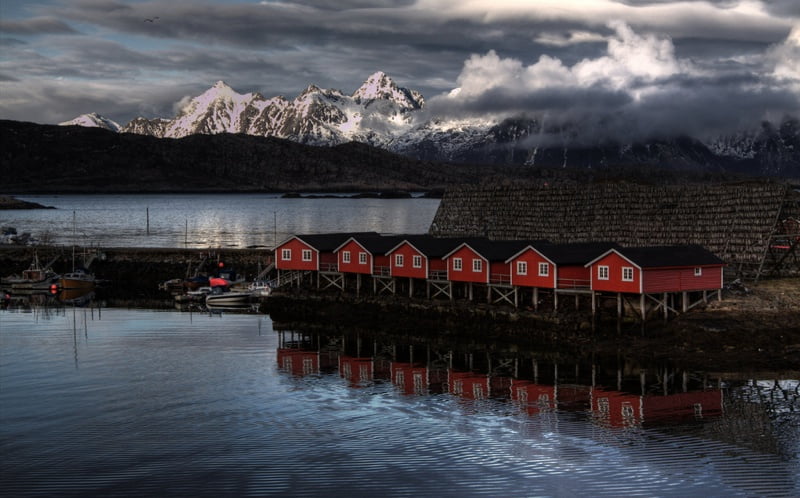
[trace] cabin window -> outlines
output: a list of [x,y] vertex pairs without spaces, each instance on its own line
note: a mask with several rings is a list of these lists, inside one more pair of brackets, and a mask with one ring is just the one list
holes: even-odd
[[413,268],[421,268],[422,266],[422,257],[418,255],[414,255],[413,257],[412,255],[412,264]]
[[365,252],[359,252],[359,264],[367,264],[367,253]]
[[517,264],[517,274],[520,275],[527,275],[527,262],[523,261],[518,261]]
[[698,277],[701,276],[702,276],[702,268],[700,267],[695,267],[694,270],[694,276]]
[[396,254],[395,257],[395,266],[398,267],[403,267],[404,263],[404,258],[402,254]]
[[473,259],[472,262],[472,266],[473,272],[481,272],[482,270],[482,260],[478,259]]
[[453,270],[456,271],[462,271],[463,266],[462,259],[463,258],[454,258],[453,261]]
[[607,266],[598,266],[598,272],[597,276],[598,280],[608,280],[609,278],[609,267]]
[[312,251],[307,249],[303,249],[305,250],[302,250],[302,261],[312,261]]
[[549,264],[547,263],[542,263],[544,262],[538,264],[538,275],[544,277],[549,276]]
[[623,267],[622,270],[622,280],[628,282],[632,282],[634,279],[634,275],[633,268],[631,267]]
[[290,261],[292,258],[292,253],[291,249],[282,249],[281,254],[281,259],[286,261]]
[[350,263],[351,261],[351,255],[350,251],[343,251],[342,255],[342,259],[344,263]]

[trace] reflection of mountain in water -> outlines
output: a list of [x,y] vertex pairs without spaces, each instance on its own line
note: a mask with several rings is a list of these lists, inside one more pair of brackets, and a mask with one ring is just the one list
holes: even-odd
[[797,424],[797,410],[800,406],[800,380],[772,381],[768,383],[742,382],[739,374],[709,376],[703,373],[681,370],[662,365],[650,367],[626,364],[622,358],[572,359],[555,353],[521,349],[504,352],[492,347],[469,349],[463,345],[441,346],[414,344],[386,337],[373,338],[281,332],[277,358],[278,367],[292,376],[338,375],[354,389],[389,381],[403,394],[423,396],[448,393],[470,403],[493,400],[513,405],[519,412],[534,416],[574,413],[588,415],[596,425],[607,428],[654,428],[674,434],[691,435],[746,447],[753,450],[790,456],[800,433],[784,430],[787,424]]

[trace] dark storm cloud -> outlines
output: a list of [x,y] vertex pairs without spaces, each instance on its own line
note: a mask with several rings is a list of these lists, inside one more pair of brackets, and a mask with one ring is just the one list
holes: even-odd
[[50,17],[38,17],[29,19],[16,21],[6,20],[0,20],[0,32],[9,33],[19,35],[63,34],[73,34],[77,32],[67,24],[58,19]]
[[[705,129],[797,107],[796,51],[784,43],[793,25],[800,23],[796,0],[740,3],[735,1],[597,0],[590,2],[439,0],[382,0],[223,2],[176,0],[170,2],[107,0],[29,2],[36,18],[4,19],[25,32],[13,36],[22,43],[4,42],[0,72],[20,80],[4,82],[3,93],[15,96],[1,103],[4,117],[58,112],[43,108],[28,88],[59,88],[65,104],[57,120],[65,120],[93,110],[124,123],[138,115],[172,117],[174,103],[199,94],[220,79],[240,93],[257,91],[268,98],[280,94],[292,99],[311,83],[351,94],[373,71],[384,70],[400,85],[423,92],[432,112],[459,118],[543,113],[553,123],[575,117],[610,133],[658,133],[682,124],[694,129]],[[85,104],[105,96],[107,102],[73,112],[78,103]],[[457,86],[463,89],[457,98],[442,96]],[[496,53],[498,67],[487,66],[489,53]],[[722,99],[738,99],[726,107]],[[44,19],[52,20],[47,33]],[[76,98],[67,99],[71,87]],[[63,77],[65,85],[52,82]],[[32,30],[38,21],[41,31]]]

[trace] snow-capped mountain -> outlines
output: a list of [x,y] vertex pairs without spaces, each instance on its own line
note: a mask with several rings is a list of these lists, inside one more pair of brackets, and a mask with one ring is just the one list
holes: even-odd
[[[420,117],[426,101],[419,92],[400,87],[386,74],[379,71],[372,75],[351,95],[332,89],[323,89],[311,84],[292,100],[279,95],[268,99],[258,93],[239,93],[220,80],[202,94],[187,100],[175,117],[150,119],[138,117],[122,127],[98,114],[84,115],[64,124],[99,126],[117,131],[171,138],[179,138],[196,134],[238,133],[282,138],[310,145],[336,145],[348,142],[360,142],[419,159],[450,162],[497,163],[553,167],[599,167],[613,165],[654,165],[705,170],[729,170],[781,176],[800,176],[800,126],[796,119],[787,119],[777,126],[767,123],[741,133],[702,142],[691,137],[679,136],[641,143],[609,143],[576,146],[574,138],[582,133],[577,126],[545,127],[539,120],[524,116],[504,119],[444,119],[434,116],[423,121]],[[539,139],[543,134],[548,136],[546,143]]]
[[173,119],[156,119],[136,118],[122,128],[122,132],[145,134],[160,137],[178,138],[194,134],[239,133],[261,136],[274,136],[308,144],[327,145],[356,141],[385,146],[393,137],[409,128],[412,112],[424,107],[424,99],[418,92],[399,87],[384,72],[377,72],[368,78],[361,87],[349,96],[337,90],[322,89],[311,84],[294,99],[288,100],[282,96],[267,99],[258,93],[239,94],[221,80],[199,96],[190,99]]
[[119,132],[122,127],[117,123],[96,113],[91,113],[87,114],[84,114],[66,122],[58,123],[61,125],[75,125],[87,127],[95,127],[107,129],[112,131]]

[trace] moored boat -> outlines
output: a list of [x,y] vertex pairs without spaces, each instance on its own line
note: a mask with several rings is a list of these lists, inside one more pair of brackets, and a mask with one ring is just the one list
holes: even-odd
[[78,268],[71,272],[62,275],[59,280],[59,287],[62,289],[89,289],[94,288],[96,283],[94,275],[82,268]]
[[58,284],[59,275],[50,269],[49,265],[42,267],[39,262],[38,257],[35,253],[30,268],[22,271],[21,275],[13,275],[3,278],[1,283],[3,288],[17,294],[22,293],[41,292],[45,292],[50,290],[52,286]]
[[250,290],[238,291],[233,291],[229,288],[225,286],[216,286],[205,296],[205,302],[207,306],[215,306],[248,304],[253,294]]

